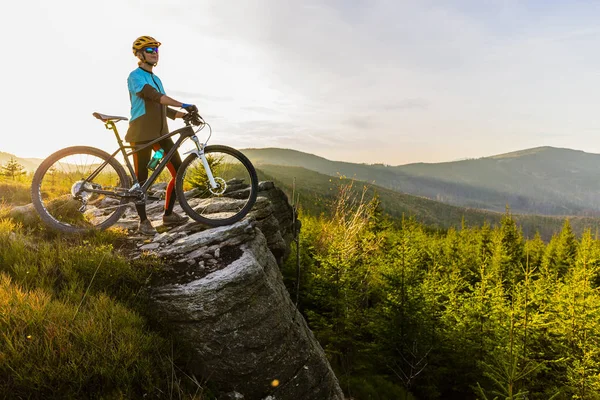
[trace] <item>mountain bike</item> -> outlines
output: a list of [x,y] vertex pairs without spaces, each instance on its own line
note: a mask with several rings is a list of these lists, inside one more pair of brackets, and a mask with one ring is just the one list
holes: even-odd
[[[185,140],[190,139],[196,144],[194,149],[183,154],[189,154],[183,161],[176,174],[175,189],[176,197],[183,211],[194,220],[210,226],[223,226],[239,221],[250,211],[256,200],[258,188],[258,179],[255,169],[246,156],[236,149],[220,145],[206,145],[212,134],[212,128],[195,112],[188,113],[184,118],[185,126],[140,146],[128,146],[123,144],[115,123],[128,118],[102,114],[95,112],[93,116],[105,123],[105,128],[114,131],[119,147],[111,154],[93,147],[81,146],[70,147],[57,151],[42,162],[35,172],[31,188],[32,202],[43,222],[52,228],[65,233],[76,233],[92,229],[106,229],[119,220],[131,202],[144,205],[149,198],[148,191]],[[173,147],[161,160],[147,180],[140,184],[128,157],[173,135],[180,135]],[[204,143],[195,135],[206,127],[210,128],[208,137]],[[129,176],[116,158],[117,154],[122,154]]]

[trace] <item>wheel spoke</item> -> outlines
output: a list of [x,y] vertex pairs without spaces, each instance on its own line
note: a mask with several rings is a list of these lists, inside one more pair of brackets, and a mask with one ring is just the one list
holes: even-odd
[[[92,181],[85,181],[97,168],[111,157],[101,150],[87,147],[77,147],[62,150],[52,155],[42,163],[36,172],[32,188],[32,197],[36,208],[44,221],[54,228],[67,232],[74,232],[94,228],[104,228],[115,222],[123,212],[122,207],[107,210],[97,207],[106,199],[111,198],[106,195],[93,192],[94,189],[107,190],[113,190],[117,187],[127,187],[128,183],[127,175],[121,165],[114,159],[103,167]],[[123,205],[124,200],[119,199],[115,195],[114,200]]]
[[201,160],[194,155],[187,158],[182,165],[177,178],[177,189],[182,207],[193,219],[214,226],[225,225],[243,218],[255,202],[258,183],[254,169],[246,157],[236,150],[223,146],[208,146],[205,150],[205,155],[214,179],[215,186],[212,185]]

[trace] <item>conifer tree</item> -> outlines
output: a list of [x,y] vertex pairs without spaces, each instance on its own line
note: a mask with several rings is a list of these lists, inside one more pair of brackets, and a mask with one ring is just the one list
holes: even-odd
[[543,241],[539,232],[537,230],[533,239],[529,240],[525,243],[525,262],[530,270],[536,269],[539,271],[541,267],[543,259],[546,246]]
[[431,337],[428,333],[428,323],[423,318],[423,301],[420,289],[420,284],[424,270],[423,265],[423,249],[420,238],[421,233],[416,225],[411,221],[404,221],[402,227],[391,239],[390,247],[385,257],[381,272],[385,297],[379,308],[376,330],[379,340],[382,361],[393,375],[397,378],[404,387],[410,388],[427,367],[427,357],[432,348]]
[[[430,335],[433,345],[432,354],[428,357],[431,363],[438,366],[449,362],[453,367],[449,369],[439,368],[430,372],[431,376],[435,377],[438,390],[444,392],[452,390],[457,394],[468,396],[470,392],[468,385],[476,379],[477,373],[475,355],[476,348],[473,344],[473,336],[467,315],[468,311],[466,303],[471,286],[465,277],[466,270],[462,269],[460,263],[462,256],[463,248],[456,232],[450,229],[448,237],[437,239],[430,236],[428,250],[431,258],[422,285],[422,291],[425,307],[423,312],[427,317],[431,331]],[[431,393],[421,394],[423,398],[434,398]]]
[[494,247],[492,237],[492,233],[489,223],[485,222],[480,231],[479,240],[479,245],[477,250],[478,258],[479,256],[478,263],[479,266],[489,262],[493,254]]
[[556,248],[556,267],[558,276],[561,277],[565,275],[569,266],[573,266],[577,250],[577,240],[572,230],[569,220],[565,219],[562,229],[558,237]]
[[502,218],[500,229],[495,231],[495,245],[492,264],[497,274],[497,279],[504,284],[508,288],[515,284],[515,282],[522,278],[522,268],[524,260],[524,244],[522,234],[519,228],[513,218],[507,206],[506,212]]
[[[485,376],[490,380],[486,390],[478,382],[476,392],[486,399],[485,392],[508,399],[529,399],[530,387],[534,385],[535,377],[544,367],[544,361],[535,359],[536,352],[532,349],[540,340],[542,334],[543,318],[540,318],[539,311],[535,306],[534,285],[535,269],[526,264],[523,274],[523,279],[512,288],[512,294],[508,300],[496,298],[493,304],[493,315],[495,322],[495,331],[489,334],[495,343],[487,348],[488,354],[480,363]],[[548,388],[554,393],[542,398],[551,398],[558,393],[554,388]]]
[[558,235],[554,234],[545,249],[542,259],[542,267],[540,271],[543,276],[549,279],[558,279],[557,267],[557,249],[559,240]]
[[6,165],[0,167],[0,174],[4,176],[8,177],[14,180],[20,176],[26,174],[25,169],[14,157],[11,157],[9,161],[7,161]]
[[592,238],[591,233],[588,229],[583,235],[573,265],[567,265],[568,269],[564,281],[557,288],[557,298],[555,304],[555,320],[553,326],[553,333],[559,337],[557,344],[562,345],[566,369],[566,379],[572,391],[573,398],[586,399],[595,399],[600,398],[600,297],[597,290],[593,286],[593,278],[598,272],[599,253],[598,244]]

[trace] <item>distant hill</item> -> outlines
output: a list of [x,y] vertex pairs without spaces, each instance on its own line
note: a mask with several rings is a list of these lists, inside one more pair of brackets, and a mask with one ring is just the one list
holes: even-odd
[[549,147],[540,147],[485,158],[439,163],[417,163],[398,166],[374,165],[331,161],[323,158],[293,150],[272,148],[262,149],[244,149],[244,153],[257,165],[268,164],[303,167],[329,176],[344,175],[400,192],[426,197],[430,199],[461,206],[502,212],[508,204],[514,212],[529,214],[600,216],[600,155],[573,150]]
[[[541,180],[536,183],[538,188],[551,177],[567,184],[565,168],[584,170],[591,181],[596,162],[600,167],[600,156],[564,149],[538,148],[481,159],[434,164],[421,163],[395,167],[331,161],[321,157],[293,150],[277,149],[246,149],[242,150],[256,166],[261,180],[272,180],[291,197],[293,181],[296,177],[296,193],[300,195],[301,206],[307,211],[318,214],[327,210],[334,197],[336,184],[340,181],[340,175],[356,179],[355,190],[360,191],[365,184],[368,188],[368,195],[378,194],[383,210],[394,219],[399,220],[404,217],[412,217],[434,229],[459,228],[462,223],[471,226],[480,226],[486,222],[492,225],[499,224],[506,206],[500,199],[521,196],[508,193],[511,186],[503,191],[485,187],[490,185],[477,179],[477,169],[482,174],[494,175],[497,182],[503,182],[500,178],[527,181],[522,175],[533,174],[530,181]],[[563,226],[564,216],[527,215],[513,205],[524,202],[509,202],[513,216],[522,228],[525,235],[531,238],[538,230],[546,241]],[[587,227],[596,232],[600,227],[600,219],[574,215],[568,211],[576,210],[585,214],[585,208],[577,206],[576,201],[570,201],[564,209],[576,233],[581,234]],[[13,156],[31,172],[44,160],[33,158],[21,158],[5,152],[0,152],[0,163],[4,164]],[[438,201],[451,199],[450,193],[460,200],[471,194],[479,196],[477,201],[471,199],[464,202],[476,204],[460,206]],[[432,198],[417,193],[426,189],[439,191],[438,195]],[[417,194],[403,193],[398,187],[406,189],[412,187]],[[507,171],[520,170],[521,174],[515,172],[512,177]],[[384,187],[380,182],[387,182],[392,188]],[[564,195],[569,199],[570,190],[565,190]],[[533,202],[536,198],[534,193],[528,201]],[[309,168],[295,165],[304,163]],[[499,210],[488,211],[491,207]]]
[[24,158],[18,157],[12,154],[0,151],[0,165],[5,165],[12,157],[16,159],[21,165],[23,165],[28,172],[33,172],[41,163],[44,159],[30,158]]
[[[242,150],[255,165],[276,165],[302,168],[330,176],[344,176],[373,184],[386,189],[461,207],[486,210],[502,213],[508,204],[514,213],[540,215],[600,217],[600,155],[570,149],[547,147],[539,147],[489,157],[441,163],[417,163],[395,166],[379,164],[365,164],[333,161],[310,154],[288,149],[271,148]],[[34,171],[43,159],[14,157],[29,171]],[[4,164],[14,155],[0,151],[0,164]]]
[[[397,221],[410,217],[434,229],[460,228],[463,223],[468,226],[482,226],[485,222],[492,226],[500,224],[503,213],[481,210],[450,205],[425,198],[398,192],[363,182],[355,181],[354,190],[358,193],[362,191],[363,186],[368,186],[367,196],[369,200],[376,192],[379,197],[383,211]],[[257,168],[260,180],[272,180],[279,187],[287,193],[291,202],[292,190],[299,199],[300,207],[308,212],[318,215],[322,212],[326,212],[334,198],[339,179],[300,167],[265,164],[260,164]],[[525,215],[513,213],[513,218],[521,227],[525,236],[532,238],[538,231],[544,240],[549,240],[553,234],[559,232],[566,218],[555,216]],[[571,216],[569,220],[573,229],[577,234],[581,234],[585,229],[590,229],[595,233],[600,227],[600,218],[583,217]],[[295,189],[293,187],[294,178],[296,182]]]

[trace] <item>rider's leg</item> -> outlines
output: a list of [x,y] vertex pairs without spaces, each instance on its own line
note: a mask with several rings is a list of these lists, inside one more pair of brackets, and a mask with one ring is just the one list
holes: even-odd
[[[148,179],[148,171],[147,166],[150,160],[151,156],[152,149],[149,147],[133,154],[134,167],[137,178],[140,186]],[[145,203],[140,205],[136,204],[136,209],[140,217],[140,221],[144,221],[148,219],[147,218]],[[135,143],[132,142],[131,145],[135,147],[137,145],[141,146],[145,143],[141,142]]]
[[[172,177],[167,186],[166,193],[165,210],[164,215],[168,216],[172,214],[175,203],[176,202],[175,185],[177,171],[182,163],[179,153],[176,151],[173,156],[169,161],[167,165]],[[159,142],[160,147],[164,148],[165,154],[169,152],[174,145],[174,144],[171,138],[167,138]]]

